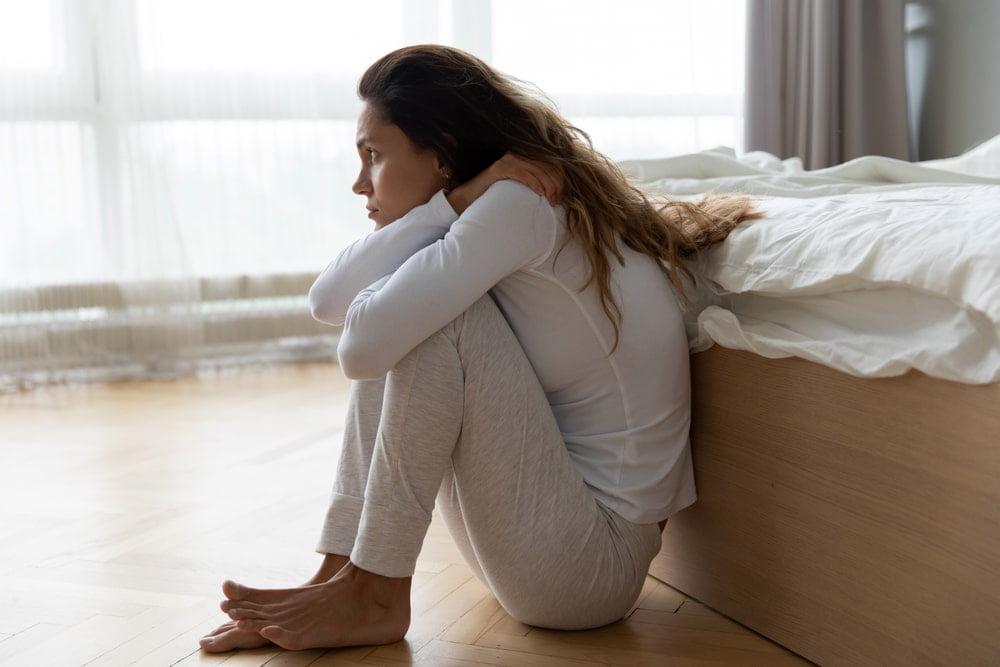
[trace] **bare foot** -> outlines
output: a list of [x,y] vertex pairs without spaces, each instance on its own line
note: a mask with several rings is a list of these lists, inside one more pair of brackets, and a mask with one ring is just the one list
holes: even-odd
[[210,653],[226,652],[235,649],[250,649],[257,648],[271,644],[272,642],[258,633],[238,628],[236,621],[229,621],[199,640],[201,648]]
[[[268,638],[262,636],[256,631],[237,628],[237,621],[228,621],[200,639],[200,647],[210,653],[224,652],[236,649],[250,649],[262,647],[272,643]],[[326,554],[324,560],[316,574],[302,586],[309,586],[327,581],[338,572],[349,560],[349,556],[336,554]]]
[[366,571],[349,563],[326,583],[281,591],[253,589],[228,581],[223,586],[229,599],[227,612],[237,623],[237,629],[259,632],[261,636],[288,650],[395,643],[404,637],[410,625],[410,577],[390,578]]

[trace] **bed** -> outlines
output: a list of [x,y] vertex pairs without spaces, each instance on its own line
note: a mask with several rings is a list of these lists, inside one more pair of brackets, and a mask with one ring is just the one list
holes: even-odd
[[870,155],[831,168],[806,172],[798,162],[758,152],[737,157],[727,148],[672,158],[621,163],[646,189],[693,199],[708,190],[745,192],[756,196],[771,217],[739,229],[692,264],[701,284],[688,315],[692,381],[691,439],[698,501],[670,518],[649,574],[818,664],[1000,664],[1000,211],[1000,135],[956,158],[914,164]]

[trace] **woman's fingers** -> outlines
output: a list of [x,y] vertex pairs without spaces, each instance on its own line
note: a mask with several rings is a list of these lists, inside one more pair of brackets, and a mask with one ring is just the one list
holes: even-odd
[[524,172],[525,175],[521,179],[523,182],[534,190],[541,196],[546,196],[545,191],[545,187],[538,175],[534,172],[529,170]]
[[549,199],[553,206],[561,201],[564,182],[563,175],[559,167],[545,164],[539,169],[548,184]]
[[563,188],[563,176],[558,167],[554,167],[542,162],[532,161],[509,152],[496,162],[499,174],[506,172],[512,174],[511,176],[500,176],[500,178],[508,177],[523,183],[547,199],[553,206],[561,201]]
[[539,194],[549,200],[550,204],[554,205],[558,200],[558,188],[554,178],[550,172],[543,168],[535,168],[529,173],[540,183],[541,189]]
[[546,196],[550,203],[550,204],[555,205],[557,198],[557,186],[552,174],[546,169],[540,170],[542,179],[546,186]]

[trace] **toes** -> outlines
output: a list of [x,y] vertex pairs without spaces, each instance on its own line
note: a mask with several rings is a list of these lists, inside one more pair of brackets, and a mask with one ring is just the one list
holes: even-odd
[[225,580],[222,586],[222,589],[227,598],[236,600],[247,599],[252,599],[252,595],[257,592],[256,589],[250,588],[229,580]]
[[205,636],[206,638],[213,637],[222,633],[235,627],[235,623],[231,621],[223,624]]
[[267,625],[260,630],[260,635],[286,650],[298,650],[300,647],[297,636],[281,627],[276,625]]
[[212,653],[228,650],[218,645],[214,637],[204,637],[199,640],[200,647],[207,652]]
[[225,612],[238,608],[266,611],[271,605],[262,605],[246,600],[235,600],[227,599],[220,602],[220,609]]
[[284,601],[295,595],[318,586],[308,586],[280,589],[260,589],[242,585],[227,579],[222,585],[222,589],[227,598],[231,600],[255,602],[261,604],[270,604]]
[[240,608],[236,608],[226,611],[230,618],[237,621],[244,619],[257,619],[266,620],[271,618],[270,614],[262,611],[252,609]]
[[265,627],[273,624],[273,621],[256,619],[242,619],[237,622],[237,629],[254,632],[259,632]]
[[234,642],[228,639],[225,633],[221,635],[204,637],[200,639],[199,643],[202,649],[210,653],[226,652],[232,649]]
[[227,599],[220,603],[220,607],[232,620],[251,619],[266,619],[273,618],[282,608],[277,605],[262,605],[243,600],[231,600]]
[[200,640],[200,645],[203,650],[209,653],[217,653],[226,652],[237,648],[246,649],[258,648],[269,644],[270,640],[257,634],[246,633],[234,626],[227,631],[216,636],[204,637]]

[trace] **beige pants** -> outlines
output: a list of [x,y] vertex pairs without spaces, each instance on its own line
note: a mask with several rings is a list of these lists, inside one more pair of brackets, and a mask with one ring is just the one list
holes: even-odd
[[557,629],[585,629],[621,620],[638,597],[651,561],[662,545],[658,524],[633,524],[596,500],[569,456],[545,394],[519,342],[489,292],[461,315],[410,351],[383,379],[352,381],[342,449],[329,508],[316,552],[348,555],[358,567],[390,577],[411,576],[435,506],[439,508],[458,549],[472,570],[510,615],[526,624]]

